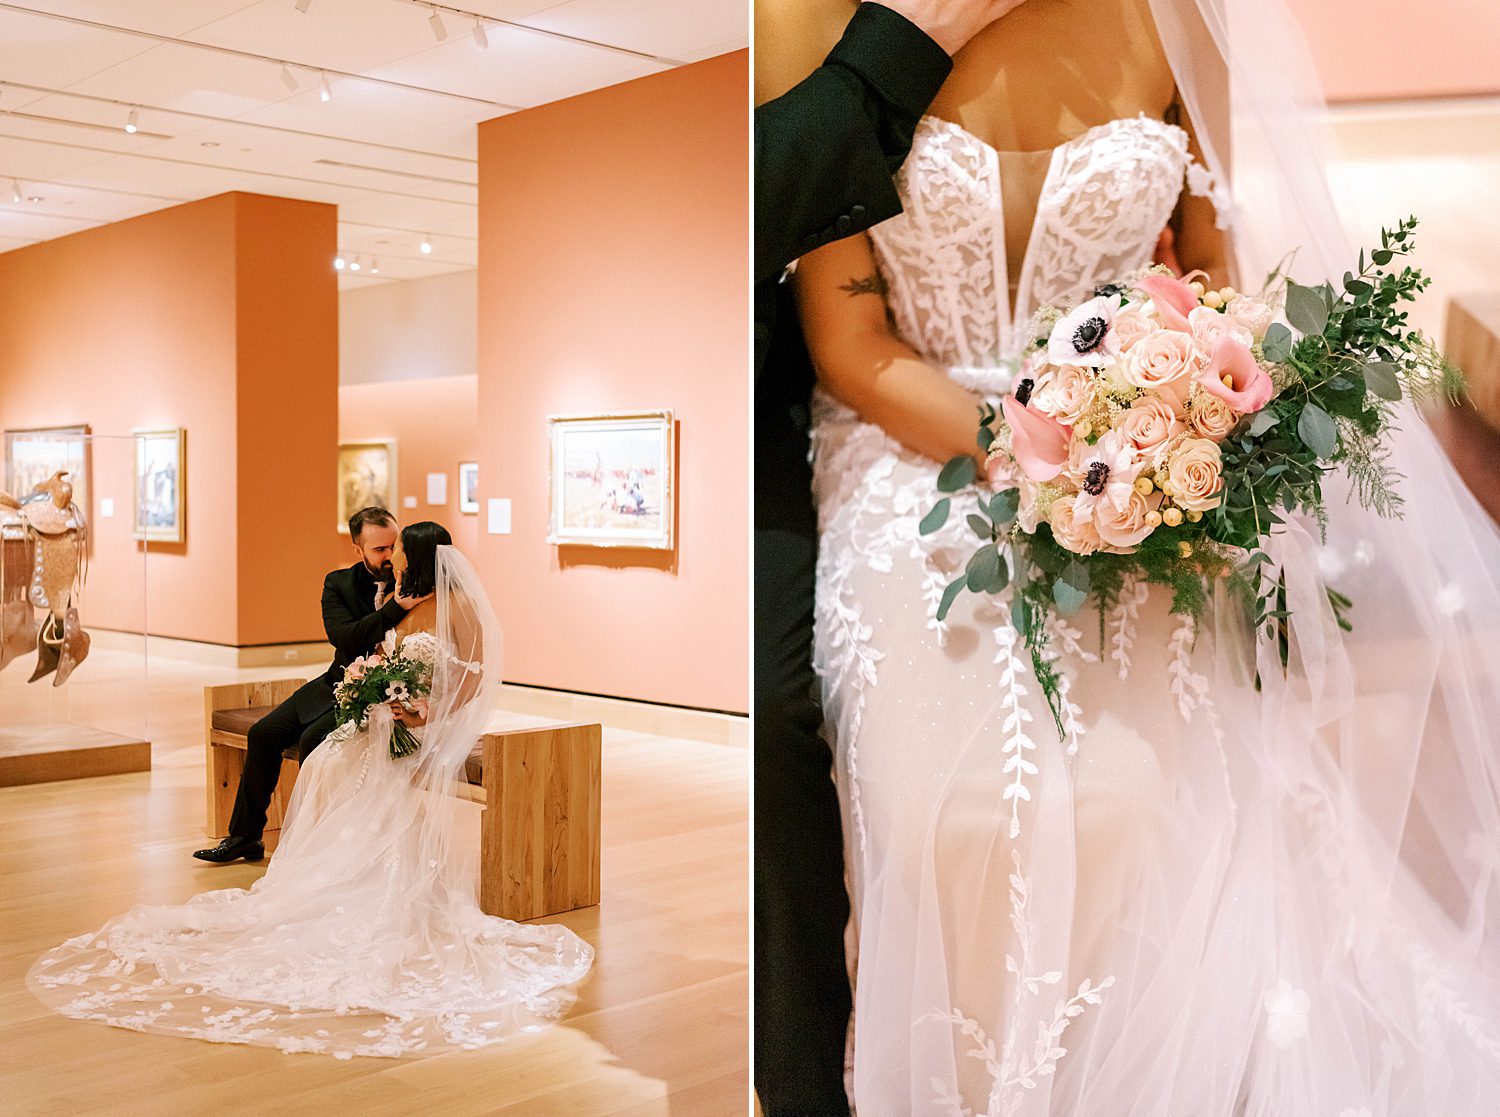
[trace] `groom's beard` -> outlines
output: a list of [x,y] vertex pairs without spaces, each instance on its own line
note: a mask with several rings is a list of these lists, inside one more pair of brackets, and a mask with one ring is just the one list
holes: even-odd
[[393,563],[389,560],[377,566],[372,566],[369,562],[365,563],[366,568],[376,582],[388,586],[394,584],[395,576]]

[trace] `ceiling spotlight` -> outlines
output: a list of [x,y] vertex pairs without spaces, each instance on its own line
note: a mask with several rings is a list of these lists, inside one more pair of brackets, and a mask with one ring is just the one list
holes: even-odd
[[320,100],[325,103],[331,101],[332,97],[331,87],[326,72],[320,74]]
[[433,8],[428,22],[437,40],[442,41],[446,40],[447,36],[447,30],[442,20],[440,12],[435,8]]
[[345,259],[340,255],[335,257],[334,264],[335,269],[341,271],[345,269],[346,263]]
[[306,14],[310,8],[311,0],[296,0],[295,7],[298,12]]
[[376,275],[380,274],[380,269],[378,263],[378,258],[372,258],[370,272],[372,275]]
[[280,68],[280,78],[285,87],[291,92],[296,92],[299,87],[297,80],[285,63]]
[[32,195],[27,197],[27,201],[34,204],[41,203],[45,201],[44,197],[39,195]]
[[480,49],[487,50],[489,45],[487,33],[483,24],[482,20],[476,19],[473,30],[473,36],[476,43]]
[[424,234],[423,238],[419,246],[420,250],[423,254],[431,254],[433,249],[428,237]]
[[12,201],[18,204],[23,200],[23,195],[18,180],[13,180],[11,189]]
[[357,256],[349,262],[348,269],[352,272],[357,272],[361,270],[361,266]]
[[139,115],[138,110],[132,108],[128,115],[125,130],[128,133],[133,134],[138,131]]

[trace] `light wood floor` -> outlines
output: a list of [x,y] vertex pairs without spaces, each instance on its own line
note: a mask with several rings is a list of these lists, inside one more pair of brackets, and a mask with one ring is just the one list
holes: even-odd
[[[597,960],[572,1013],[549,1031],[493,1049],[418,1060],[334,1059],[134,1033],[52,1015],[25,989],[24,974],[40,953],[139,902],[177,902],[210,887],[247,886],[264,870],[257,865],[210,866],[189,857],[203,845],[202,685],[283,676],[285,669],[229,670],[156,659],[150,679],[154,771],[0,790],[0,1113],[18,1114],[396,1114],[681,1117],[745,1114],[748,1104],[748,750],[604,727],[603,904],[559,918],[597,948]],[[140,671],[101,656],[88,706],[98,713],[129,701]],[[17,689],[4,679],[0,719],[16,716]],[[518,726],[544,720],[517,714]]]

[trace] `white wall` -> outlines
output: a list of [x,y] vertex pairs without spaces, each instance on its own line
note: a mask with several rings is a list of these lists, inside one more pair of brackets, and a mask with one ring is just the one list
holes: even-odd
[[477,374],[477,271],[471,270],[422,279],[398,282],[341,292],[339,298],[339,345],[340,383],[344,385]]

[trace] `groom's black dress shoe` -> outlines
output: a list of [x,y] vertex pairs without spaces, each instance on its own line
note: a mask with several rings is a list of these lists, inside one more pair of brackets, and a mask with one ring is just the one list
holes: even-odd
[[248,840],[231,835],[225,838],[215,847],[195,851],[193,857],[215,863],[228,863],[242,858],[248,862],[259,862],[264,856],[264,846],[260,840]]

